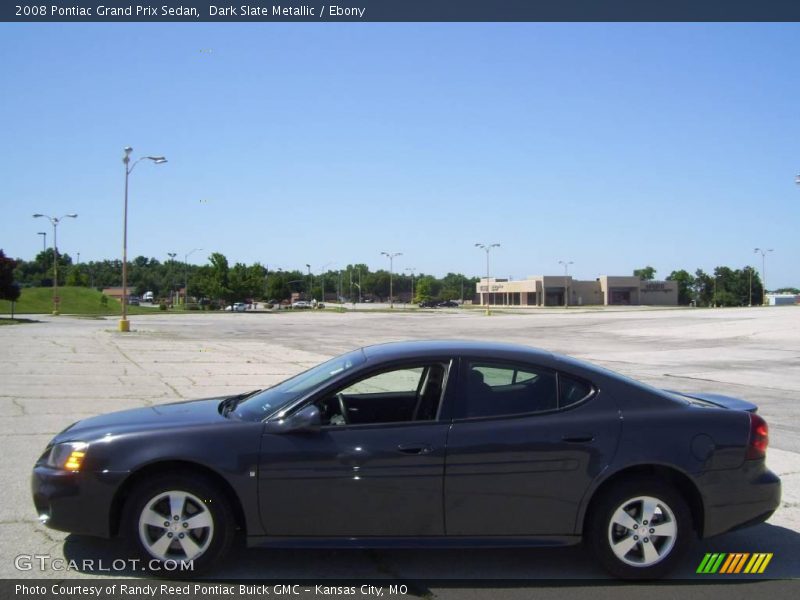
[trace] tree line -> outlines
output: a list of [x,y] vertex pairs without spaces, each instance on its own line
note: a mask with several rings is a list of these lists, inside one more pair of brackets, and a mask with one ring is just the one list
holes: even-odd
[[[140,295],[151,290],[156,298],[167,300],[178,297],[178,292],[186,287],[189,298],[219,300],[227,303],[250,300],[259,301],[281,301],[296,297],[326,301],[388,300],[391,292],[397,301],[452,300],[473,299],[478,278],[452,273],[440,278],[424,273],[394,273],[381,269],[372,272],[365,263],[351,264],[340,270],[314,271],[270,269],[257,262],[251,265],[236,263],[231,266],[223,253],[214,252],[208,258],[208,263],[200,266],[170,259],[165,261],[139,256],[128,262],[128,285],[131,294]],[[99,289],[122,286],[122,260],[109,260],[75,263],[68,253],[58,253],[58,285],[83,286]],[[53,249],[41,251],[32,261],[17,260],[13,279],[22,287],[53,286],[54,270]]]
[[[672,271],[665,279],[676,282],[678,290],[678,305],[715,306],[727,307],[761,305],[765,291],[759,274],[754,267],[748,265],[738,269],[722,266],[716,267],[712,273],[708,273],[698,268],[693,275],[684,269]],[[648,266],[641,269],[634,270],[634,274],[644,280],[653,280],[656,272],[653,267]],[[800,293],[800,290],[793,288],[782,288],[776,292]]]
[[[251,265],[236,263],[231,266],[224,254],[216,252],[208,256],[208,263],[198,266],[171,259],[165,261],[139,256],[128,262],[128,285],[132,294],[141,295],[151,290],[156,298],[168,300],[177,297],[177,292],[188,287],[189,298],[229,302],[246,301],[281,301],[296,297],[326,301],[389,300],[390,290],[397,301],[452,300],[472,300],[479,278],[452,272],[440,278],[429,274],[404,272],[391,274],[383,269],[373,271],[364,263],[350,264],[340,270],[314,271],[270,269],[257,262]],[[736,269],[720,265],[710,274],[698,268],[693,274],[684,269],[672,271],[666,279],[677,282],[679,304],[702,306],[745,306],[762,304],[764,289],[759,273],[751,265]],[[68,253],[58,253],[58,285],[93,287],[99,289],[121,286],[122,265],[120,259],[75,263]],[[0,264],[4,273],[3,285],[8,291],[5,297],[10,299],[12,285],[19,287],[52,286],[54,274],[53,249],[47,248],[30,261],[9,259],[0,253]],[[632,272],[644,280],[653,280],[657,271],[651,265]],[[778,292],[800,293],[796,288],[781,288]]]

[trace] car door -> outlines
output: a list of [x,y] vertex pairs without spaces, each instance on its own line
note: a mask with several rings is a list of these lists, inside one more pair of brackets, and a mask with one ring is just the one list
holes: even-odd
[[578,507],[591,482],[610,462],[616,447],[620,426],[619,415],[613,402],[588,382],[567,374],[525,363],[464,359],[446,457],[445,494],[446,530],[448,535],[477,536],[522,535],[572,535],[575,530]]
[[349,382],[312,400],[324,416],[323,425],[318,431],[263,435],[259,463],[259,500],[263,524],[269,536],[359,537],[364,536],[431,536],[445,534],[442,501],[445,446],[449,424],[437,420],[438,407],[448,388],[449,361],[429,361],[422,363],[397,365]]

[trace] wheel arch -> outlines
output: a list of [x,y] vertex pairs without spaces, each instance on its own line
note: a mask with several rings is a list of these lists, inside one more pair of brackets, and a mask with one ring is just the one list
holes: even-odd
[[240,500],[229,482],[220,474],[207,466],[189,461],[175,460],[169,460],[146,464],[129,474],[129,475],[116,491],[111,505],[109,529],[111,535],[115,537],[119,535],[121,525],[126,502],[131,496],[131,492],[138,484],[155,476],[173,472],[182,476],[193,475],[205,478],[224,494],[230,503],[237,528],[246,534],[246,521]]
[[644,478],[662,480],[674,487],[685,501],[689,508],[692,519],[692,526],[698,535],[702,538],[704,526],[704,505],[702,495],[696,485],[688,475],[673,467],[654,464],[644,464],[626,467],[612,474],[603,480],[591,493],[589,500],[584,505],[582,514],[579,514],[578,521],[580,527],[579,534],[584,535],[587,530],[588,522],[593,512],[594,507],[605,492],[621,482]]

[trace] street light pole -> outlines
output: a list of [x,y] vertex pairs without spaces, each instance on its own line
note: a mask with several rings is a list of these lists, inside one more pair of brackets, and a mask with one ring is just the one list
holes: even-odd
[[409,271],[411,274],[411,303],[415,302],[414,301],[414,286],[415,274],[414,276],[415,267],[409,267],[405,269],[405,271]]
[[487,316],[491,315],[490,306],[490,297],[489,293],[490,287],[489,283],[490,275],[490,268],[489,255],[492,248],[500,247],[499,243],[486,244],[480,243],[475,243],[474,246],[486,251],[486,306],[485,313]]
[[564,303],[564,309],[568,308],[569,304],[568,283],[568,266],[575,263],[572,261],[561,261],[560,259],[559,264],[564,265],[564,292],[565,296]]
[[766,305],[766,294],[767,290],[766,281],[765,258],[768,252],[773,252],[773,249],[769,249],[755,248],[753,253],[761,254],[762,258],[762,305]]
[[[170,288],[169,304],[171,308],[174,304],[174,295],[175,291],[174,289],[175,285],[174,276],[174,264],[170,268],[170,272],[172,273],[172,278]],[[174,263],[175,258],[175,256],[178,254],[173,252],[168,252],[167,254],[171,262]]]
[[308,270],[309,281],[308,286],[307,296],[310,300],[311,296],[312,289],[313,283],[313,278],[311,272],[311,265],[309,264],[305,264],[308,269]]
[[388,257],[390,261],[390,309],[393,309],[393,258],[402,255],[402,252],[388,253],[390,252],[381,252],[381,254]]
[[53,290],[53,308],[52,315],[60,315],[59,307],[60,299],[58,296],[58,260],[57,237],[57,226],[62,219],[67,217],[72,218],[77,218],[78,215],[74,213],[67,214],[60,217],[54,217],[38,213],[33,215],[34,218],[47,218],[51,223],[53,227],[53,243],[54,267]]
[[127,292],[127,225],[128,203],[128,185],[129,175],[140,161],[146,159],[150,160],[156,164],[162,164],[167,162],[166,158],[162,156],[147,156],[139,158],[131,164],[130,160],[130,156],[133,151],[132,147],[125,147],[123,161],[125,172],[124,201],[123,218],[123,251],[122,274],[122,314],[119,323],[119,332],[127,332],[131,329],[127,316],[128,295]]
[[38,232],[38,235],[43,236],[43,252],[46,252],[46,239],[47,233],[45,232]]

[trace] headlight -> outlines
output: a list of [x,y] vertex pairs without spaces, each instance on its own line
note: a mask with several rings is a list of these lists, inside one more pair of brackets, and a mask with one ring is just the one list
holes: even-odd
[[88,448],[88,444],[84,442],[67,442],[54,445],[48,455],[46,463],[49,467],[71,471],[75,472],[80,470]]

